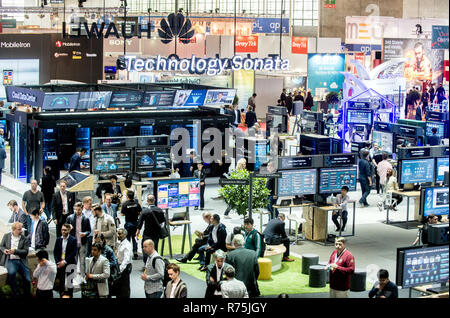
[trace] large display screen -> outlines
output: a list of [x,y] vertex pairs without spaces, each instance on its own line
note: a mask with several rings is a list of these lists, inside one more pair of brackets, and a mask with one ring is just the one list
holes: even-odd
[[444,174],[449,171],[449,157],[444,157],[442,158],[437,158],[436,165],[436,182],[443,182],[444,180]]
[[199,206],[200,200],[200,183],[199,179],[176,179],[170,180],[158,181],[157,188],[157,204],[159,208],[164,209],[168,208],[191,207]]
[[403,273],[402,288],[408,288],[420,285],[442,282],[447,282],[449,278],[449,246],[447,246],[425,247],[427,248],[408,249],[404,251],[403,266]]
[[59,110],[76,109],[78,105],[79,92],[62,92],[60,93],[46,93],[43,101],[42,110],[50,111],[53,110]]
[[169,170],[171,167],[170,151],[170,147],[151,147],[149,148],[137,148],[135,151],[135,160],[136,164],[135,167],[136,172],[148,172],[160,170]]
[[175,95],[175,91],[146,91],[144,94],[143,100],[142,107],[171,107],[173,104],[174,99]]
[[319,193],[323,194],[326,193],[339,193],[344,185],[345,186],[349,187],[349,191],[356,191],[357,177],[357,167],[352,167],[350,168],[324,168],[320,170],[319,187]]
[[78,109],[103,109],[108,108],[110,101],[112,93],[111,91],[94,91],[92,92],[80,92],[78,103]]
[[222,105],[227,104],[231,105],[233,102],[234,98],[236,94],[236,90],[234,89],[213,89],[207,91],[205,100],[203,105],[207,106]]
[[317,173],[316,169],[303,169],[305,170],[286,171],[282,171],[282,177],[278,179],[278,196],[282,197],[284,196],[307,195],[316,193],[317,181]]
[[431,214],[440,215],[449,215],[449,187],[433,187],[431,188],[427,188],[423,189],[423,198],[422,196],[423,202],[422,201],[423,208],[423,216],[426,217]]
[[445,123],[439,122],[427,121],[426,124],[426,136],[428,136],[429,137],[433,135],[432,130],[432,128],[436,128],[437,130],[437,131],[436,135],[442,138],[444,138],[445,130]]
[[389,153],[387,154],[392,154],[393,152],[393,133],[388,132],[374,131],[373,132],[372,136],[373,142],[374,144],[378,144],[379,148],[383,151]]
[[109,107],[117,107],[130,108],[141,107],[142,104],[143,92],[137,91],[114,91],[111,98],[110,102]]
[[348,123],[361,124],[368,124],[368,125],[372,124],[372,111],[368,111],[359,109],[349,109],[347,113],[348,117],[347,116],[347,121]]
[[101,174],[106,173],[112,173],[127,172],[132,170],[132,156],[131,149],[103,149],[99,150],[93,150],[92,155],[92,169],[93,173]]
[[400,183],[402,184],[415,183],[419,183],[434,182],[434,158],[428,159],[406,160],[401,161]]
[[202,106],[204,102],[206,95],[206,90],[177,90],[176,93],[174,101],[173,106],[177,107],[181,107],[186,106],[193,107]]

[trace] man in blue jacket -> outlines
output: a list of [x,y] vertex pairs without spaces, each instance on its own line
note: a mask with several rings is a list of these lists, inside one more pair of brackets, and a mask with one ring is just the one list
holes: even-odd
[[[226,239],[227,235],[226,226],[220,222],[220,217],[218,214],[214,214],[212,220],[213,227],[209,235],[208,239],[207,244],[203,246],[199,249],[200,263],[202,265],[199,269],[202,271],[206,271],[208,266],[210,262],[211,255],[217,250],[227,251],[226,244]],[[204,253],[204,252],[206,252],[206,258]]]

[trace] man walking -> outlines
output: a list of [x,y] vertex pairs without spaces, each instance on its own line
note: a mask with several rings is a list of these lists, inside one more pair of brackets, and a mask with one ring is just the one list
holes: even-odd
[[69,224],[63,224],[61,230],[62,236],[57,237],[55,244],[54,251],[54,258],[57,265],[57,276],[59,284],[58,283],[57,289],[61,297],[64,295],[68,295],[72,299],[73,293],[73,281],[66,281],[71,273],[76,270],[77,258],[76,260],[77,252],[77,242],[76,238],[70,235],[71,225]]
[[116,282],[117,288],[115,292],[117,298],[130,298],[130,276],[132,269],[132,244],[126,239],[128,234],[126,229],[122,228],[117,230],[119,243],[117,251],[117,260],[119,265],[120,277],[118,281]]
[[49,242],[50,236],[47,222],[41,219],[40,214],[38,209],[36,209],[31,212],[31,221],[30,232],[28,236],[30,243],[31,248],[36,251],[41,249],[45,249]]
[[114,219],[108,214],[104,213],[100,205],[98,205],[93,208],[93,212],[95,216],[94,236],[98,235],[103,234],[106,242],[114,251],[116,247],[116,236],[117,234],[115,226]]
[[136,260],[139,257],[137,253],[138,247],[136,239],[136,233],[138,225],[138,219],[142,209],[139,203],[134,200],[134,191],[128,190],[127,193],[127,201],[123,205],[121,211],[122,216],[125,216],[125,223],[124,227],[127,231],[128,235],[127,239],[132,242],[134,256],[132,258]]
[[66,221],[67,217],[71,214],[73,214],[73,206],[75,203],[75,193],[72,193],[66,190],[67,186],[67,182],[61,179],[59,186],[61,191],[57,191],[53,196],[52,203],[52,215],[54,222],[56,225],[56,235],[61,237],[61,230],[62,226]]
[[37,180],[31,180],[31,189],[27,191],[23,194],[22,201],[22,207],[23,211],[27,214],[28,226],[25,230],[30,231],[29,227],[31,223],[30,215],[33,210],[38,209],[42,213],[45,207],[45,200],[42,192],[37,189],[38,185]]
[[330,269],[330,298],[348,298],[349,294],[351,276],[354,272],[355,268],[355,263],[353,255],[346,249],[346,243],[345,238],[339,237],[335,239],[335,245],[336,249],[331,255],[328,264],[325,268]]
[[49,299],[53,299],[53,290],[54,282],[56,277],[57,269],[56,264],[50,261],[49,258],[48,252],[44,250],[41,250],[36,253],[38,264],[33,274],[33,278],[36,278],[37,280],[36,298]]
[[368,195],[370,194],[371,186],[372,186],[371,167],[369,161],[369,151],[365,149],[362,152],[362,157],[359,161],[358,165],[359,175],[358,180],[360,183],[362,193],[362,197],[359,201],[360,207],[369,207],[367,200]]
[[145,283],[144,287],[146,296],[146,298],[161,298],[164,289],[163,286],[163,280],[164,276],[165,264],[163,260],[155,249],[154,246],[154,242],[151,240],[146,240],[143,247],[144,251],[148,256],[144,272],[141,276],[141,278]]
[[[199,179],[200,181],[200,210],[203,210],[204,208],[205,199],[204,198],[204,194],[206,186],[205,182],[206,178],[206,175],[203,169],[203,162],[202,164],[201,162],[197,164],[197,169],[198,170],[194,171],[194,177]],[[198,209],[198,207],[196,207],[193,209]]]
[[244,248],[252,250],[256,252],[257,257],[263,257],[262,252],[262,238],[260,233],[253,227],[254,225],[254,220],[251,218],[247,218],[244,220],[245,236],[245,243]]

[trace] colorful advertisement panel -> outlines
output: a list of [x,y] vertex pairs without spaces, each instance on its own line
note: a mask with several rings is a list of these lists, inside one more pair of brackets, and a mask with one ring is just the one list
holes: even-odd
[[436,25],[432,26],[432,49],[449,49],[449,26],[447,25]]
[[339,92],[343,85],[344,80],[344,76],[341,72],[345,71],[345,54],[308,54],[308,88],[311,89],[313,96],[320,95],[326,95],[329,91]]

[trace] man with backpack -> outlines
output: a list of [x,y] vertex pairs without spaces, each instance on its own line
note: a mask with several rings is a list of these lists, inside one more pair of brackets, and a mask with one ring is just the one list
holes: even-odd
[[161,298],[164,290],[164,280],[166,269],[166,265],[165,261],[158,253],[155,249],[154,242],[151,240],[146,240],[143,244],[143,250],[148,256],[144,272],[141,276],[141,278],[145,283],[144,287],[145,291],[146,298]]
[[265,243],[263,237],[263,235],[256,230],[253,226],[255,221],[251,218],[246,218],[244,221],[244,227],[246,232],[244,237],[245,241],[244,248],[252,250],[256,252],[257,257],[264,257],[265,249]]

